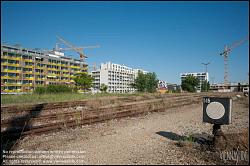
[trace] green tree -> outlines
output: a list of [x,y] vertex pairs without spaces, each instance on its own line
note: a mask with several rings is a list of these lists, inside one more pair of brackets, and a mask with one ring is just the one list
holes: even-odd
[[77,73],[74,78],[73,80],[75,81],[76,85],[76,86],[81,88],[85,91],[92,87],[92,83],[94,80],[94,78],[90,77],[92,76],[86,73]]
[[133,84],[132,85],[136,90],[137,88],[137,91],[141,92],[145,92],[146,90],[146,77],[144,73],[143,75],[143,73],[139,71],[138,74],[138,75]]
[[101,92],[107,92],[108,86],[104,84],[101,84],[100,88]]
[[158,81],[155,73],[154,72],[152,73],[143,74],[142,72],[139,72],[137,77],[132,85],[136,90],[137,88],[137,91],[142,92],[147,92],[151,93],[155,92],[158,84]]
[[181,86],[184,91],[192,92],[196,92],[197,88],[197,87],[199,84],[199,80],[198,78],[193,76],[194,75],[188,75],[182,82]]
[[202,82],[201,89],[202,92],[208,92],[210,88],[210,84],[209,81],[205,80],[206,81]]
[[158,80],[156,75],[153,71],[153,73],[147,73],[146,76],[146,91],[150,93],[156,92],[156,90],[158,86]]

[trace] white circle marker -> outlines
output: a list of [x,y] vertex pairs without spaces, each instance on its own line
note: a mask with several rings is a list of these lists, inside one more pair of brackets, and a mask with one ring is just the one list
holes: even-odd
[[217,102],[212,102],[209,104],[208,105],[206,109],[206,112],[209,117],[213,119],[218,119],[222,118],[225,113],[225,109],[223,105],[221,103]]

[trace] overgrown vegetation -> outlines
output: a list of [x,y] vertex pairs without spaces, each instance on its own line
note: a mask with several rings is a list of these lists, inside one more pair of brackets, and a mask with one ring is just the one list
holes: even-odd
[[136,77],[134,84],[133,82],[132,87],[134,87],[139,92],[147,92],[151,93],[156,92],[156,91],[158,84],[158,80],[156,74],[154,72],[152,73],[143,74],[142,72],[139,72],[137,78]]
[[192,75],[188,75],[182,82],[181,86],[182,88],[182,90],[190,92],[196,92],[197,88],[197,87],[199,84],[199,79],[196,77]]
[[48,86],[44,86],[36,87],[34,91],[35,94],[39,94],[54,93],[68,93],[75,92],[75,89],[72,87],[70,87],[66,85],[46,85]]
[[70,93],[54,93],[56,94],[50,93],[37,94],[33,93],[35,94],[29,94],[9,95],[1,95],[1,104],[26,104],[45,103],[56,102],[69,101],[73,101],[87,99],[103,97],[110,96],[121,96],[125,97],[132,96],[142,96],[146,94],[141,93],[129,94],[123,93],[125,94],[115,93],[104,93],[90,94]]
[[205,80],[206,81],[202,82],[201,88],[201,92],[208,92],[210,88],[210,84],[209,81]]
[[104,93],[107,92],[108,86],[104,84],[101,84],[100,89],[100,91]]

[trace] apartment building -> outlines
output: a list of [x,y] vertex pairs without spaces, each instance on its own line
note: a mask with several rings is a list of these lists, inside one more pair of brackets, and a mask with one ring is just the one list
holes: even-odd
[[107,91],[111,93],[130,93],[135,91],[135,89],[130,85],[135,82],[134,81],[137,76],[138,76],[138,72],[143,72],[144,74],[148,72],[141,69],[133,69],[124,65],[115,64],[110,62],[106,62],[108,63],[103,63],[100,65],[100,69],[91,72],[93,79],[94,77],[94,83],[93,90],[95,91],[99,91],[100,89],[101,84],[104,84],[108,86],[108,90]]
[[200,82],[200,83],[197,88],[197,92],[201,92],[201,88],[202,82],[206,81],[205,80],[209,81],[209,76],[208,72],[198,72],[196,73],[182,73],[180,74],[181,82],[189,75],[191,75],[198,78]]
[[56,51],[50,51],[46,52],[23,48],[7,45],[1,45],[1,93],[22,92],[32,92],[36,87],[40,85],[57,84],[74,84],[73,78],[74,74],[81,72],[87,72],[87,64],[77,59],[65,56],[64,53]]

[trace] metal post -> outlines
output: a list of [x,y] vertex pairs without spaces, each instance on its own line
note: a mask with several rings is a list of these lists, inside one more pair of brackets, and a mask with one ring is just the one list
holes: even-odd
[[212,132],[214,136],[218,136],[222,134],[221,125],[217,124],[214,124],[213,127],[213,131]]

